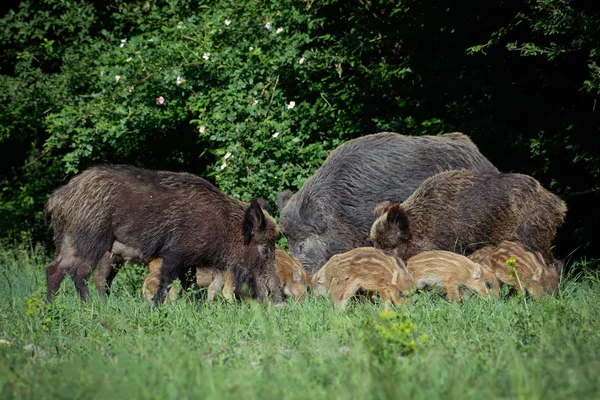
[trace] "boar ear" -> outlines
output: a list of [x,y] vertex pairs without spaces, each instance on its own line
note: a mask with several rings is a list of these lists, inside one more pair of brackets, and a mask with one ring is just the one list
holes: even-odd
[[269,204],[267,200],[261,197],[256,199],[257,202],[262,209],[271,215],[272,215],[272,211]]
[[375,207],[374,212],[375,218],[378,218],[388,211],[392,204],[390,201],[384,201],[379,204]]
[[248,245],[250,242],[254,234],[259,231],[265,230],[266,226],[266,221],[264,213],[257,200],[252,200],[249,206],[245,212],[243,226],[243,231],[244,245]]
[[473,271],[472,278],[476,280],[480,279],[481,275],[481,267],[480,265],[476,263]]
[[405,240],[409,240],[412,236],[410,229],[408,218],[404,207],[399,203],[391,205],[387,213],[387,220],[388,224],[398,227],[400,236],[400,238]]
[[540,265],[538,265],[534,274],[532,277],[532,281],[537,282],[541,279],[541,276],[543,272],[543,267]]
[[285,190],[277,195],[276,204],[280,212],[282,210],[289,201],[293,195],[293,193],[289,190]]

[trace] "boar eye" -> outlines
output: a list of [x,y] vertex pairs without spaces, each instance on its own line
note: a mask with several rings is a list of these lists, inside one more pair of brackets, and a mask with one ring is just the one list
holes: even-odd
[[492,283],[490,282],[485,282],[485,287],[488,289],[492,289]]

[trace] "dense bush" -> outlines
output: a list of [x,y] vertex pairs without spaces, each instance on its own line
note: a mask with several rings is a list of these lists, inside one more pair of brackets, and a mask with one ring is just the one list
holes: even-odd
[[4,152],[0,164],[0,236],[11,239],[30,231],[36,239],[48,238],[43,224],[42,205],[52,189],[83,169],[100,162],[128,163],[149,168],[190,171],[209,178],[228,194],[247,200],[258,195],[272,199],[283,188],[297,188],[322,162],[329,151],[350,138],[383,130],[420,135],[459,130],[471,135],[482,150],[499,168],[532,174],[567,200],[571,209],[561,256],[580,245],[586,247],[598,231],[598,217],[590,205],[598,199],[599,151],[591,145],[598,130],[595,103],[599,89],[597,60],[599,23],[592,10],[562,0],[512,1],[490,4],[469,0],[461,2],[416,0],[365,2],[293,0],[253,1],[110,1],[101,3],[78,0],[31,0],[21,2],[17,10],[6,12],[0,22],[0,140]]

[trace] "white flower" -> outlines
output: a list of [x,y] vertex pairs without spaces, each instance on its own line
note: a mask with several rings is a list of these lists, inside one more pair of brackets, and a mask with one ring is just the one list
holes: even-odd
[[252,105],[257,105],[258,104],[258,100],[256,99],[254,99],[252,103]]
[[269,22],[268,21],[265,25],[265,27],[267,30],[271,30],[271,23]]
[[205,126],[201,126],[200,125],[199,130],[200,133],[204,133],[206,129]]
[[280,133],[279,132],[275,132],[272,136],[273,138],[277,138],[278,137]]
[[121,42],[120,46],[122,49],[127,41],[127,39],[122,39]]
[[208,60],[209,60],[210,56],[210,53],[206,52],[205,52],[202,57],[203,59]]
[[104,76],[104,71],[100,71],[100,76]]
[[12,344],[8,341],[4,339],[0,339],[0,345],[9,345]]
[[225,25],[228,26],[231,24],[231,20],[227,19],[225,19],[224,22]]
[[115,78],[116,82],[119,82],[121,77],[119,76],[121,75],[116,75]]
[[129,94],[130,93],[134,90],[134,86],[131,86],[128,90]]
[[250,48],[249,46],[249,51],[253,51],[254,49],[255,48],[251,46]]
[[222,170],[226,168],[227,167],[227,163],[225,162],[223,162],[220,168]]
[[278,34],[282,32],[283,32],[284,29],[280,27],[280,28],[277,29],[276,32]]
[[303,56],[298,62],[300,63],[298,64],[303,64],[305,62],[305,58]]
[[176,84],[179,85],[185,81],[181,76],[178,76],[176,79]]
[[130,57],[126,59],[126,62],[128,62],[132,61],[132,57]]
[[232,153],[231,152],[227,152],[224,156],[224,160],[226,160],[232,156]]
[[164,104],[165,100],[163,96],[158,96],[160,97],[156,98],[156,103],[157,105],[161,105]]
[[296,103],[294,101],[290,101],[290,102],[287,106],[288,109],[291,109],[295,107]]

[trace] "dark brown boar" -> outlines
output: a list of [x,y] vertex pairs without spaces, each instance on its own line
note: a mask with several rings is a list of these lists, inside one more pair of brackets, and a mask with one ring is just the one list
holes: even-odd
[[535,250],[540,251],[550,264],[558,263],[551,254],[551,244],[559,226],[563,223],[567,209],[565,203],[555,195],[545,189],[533,178],[525,175],[494,172],[481,173],[470,170],[459,170],[440,173],[428,179],[403,203],[382,203],[375,209],[376,219],[371,229],[371,238],[376,247],[387,250],[393,250],[397,256],[406,259],[425,251],[434,250],[448,250],[469,254],[481,246],[498,244],[504,240],[519,241]]
[[424,252],[410,258],[407,262],[407,268],[413,275],[417,289],[436,288],[451,302],[462,300],[466,291],[477,293],[484,297],[493,296],[500,299],[500,283],[490,267],[476,263],[462,255],[447,251],[438,250]]
[[334,302],[344,308],[349,300],[359,291],[369,293],[378,292],[385,303],[393,302],[395,304],[400,304],[414,283],[413,278],[400,259],[384,252],[371,247],[355,248],[345,253],[335,255],[320,269],[314,275],[312,279],[312,288],[316,295],[330,295]]
[[385,132],[350,140],[332,151],[323,164],[312,176],[308,178],[298,192],[294,194],[288,191],[279,194],[277,202],[280,210],[280,226],[288,241],[290,254],[298,259],[310,276],[332,256],[362,246],[370,246],[369,231],[375,219],[372,212],[376,205],[385,200],[396,202],[405,201],[419,186],[426,179],[442,171],[460,169],[473,169],[483,171],[496,171],[495,167],[480,153],[477,147],[466,135],[459,133],[450,133],[439,136],[408,136]]
[[549,268],[543,259],[542,254],[538,251],[534,251],[521,243],[507,241],[503,241],[497,246],[487,246],[478,250],[469,256],[469,258],[478,260],[482,263],[490,266],[500,281],[504,284],[514,288],[519,296],[526,292],[532,296],[538,298],[545,294],[554,295],[558,292],[559,279],[558,272],[553,268]]
[[87,280],[98,264],[111,249],[115,240],[140,252],[141,260],[162,259],[160,282],[154,301],[160,303],[164,302],[168,287],[175,278],[185,276],[187,271],[198,265],[209,265],[213,268],[231,271],[240,283],[248,281],[260,299],[266,299],[268,293],[274,302],[282,302],[283,296],[275,266],[275,239],[277,232],[275,221],[254,200],[249,204],[227,196],[207,181],[191,174],[148,170],[122,165],[105,165],[88,169],[54,192],[46,206],[54,230],[58,256],[47,268],[47,296],[50,300],[59,287],[66,273],[70,274],[81,297],[85,299],[88,295]]

